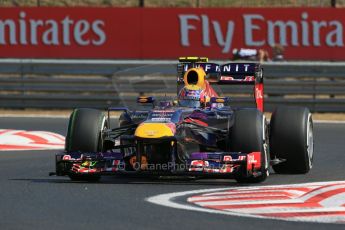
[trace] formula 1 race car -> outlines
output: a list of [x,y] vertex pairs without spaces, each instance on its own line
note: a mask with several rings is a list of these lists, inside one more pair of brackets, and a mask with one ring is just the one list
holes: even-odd
[[[173,175],[186,175],[196,177],[232,178],[244,183],[255,183],[264,181],[269,174],[270,166],[278,173],[305,174],[312,168],[313,152],[313,124],[311,114],[307,108],[299,107],[278,107],[273,113],[269,123],[264,114],[264,99],[263,70],[258,63],[232,63],[221,65],[208,62],[208,58],[190,57],[179,58],[177,69],[177,80],[178,96],[177,100],[164,100],[157,103],[153,97],[138,97],[137,102],[141,105],[148,105],[147,109],[130,110],[126,107],[108,107],[108,117],[101,111],[93,109],[75,109],[70,117],[64,152],[56,155],[56,175],[61,176],[67,175],[73,180],[81,180],[92,181],[97,180],[103,175],[126,174],[138,174],[158,176]],[[234,84],[242,84],[253,85],[256,108],[232,108],[230,98],[219,96],[211,86],[215,84],[221,85]],[[112,111],[121,111],[117,128],[110,127]]]

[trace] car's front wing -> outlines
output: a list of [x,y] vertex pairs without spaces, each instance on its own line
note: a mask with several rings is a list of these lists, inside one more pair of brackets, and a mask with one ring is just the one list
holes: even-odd
[[136,162],[130,166],[128,160],[123,159],[123,154],[119,152],[93,153],[85,153],[77,152],[69,153],[65,152],[56,155],[56,175],[60,176],[72,174],[87,175],[97,175],[132,174],[171,175],[212,176],[229,177],[237,174],[241,174],[245,176],[259,176],[261,169],[261,153],[259,152],[244,153],[236,152],[200,152],[192,153],[189,159],[183,164],[178,164],[174,162],[169,162],[165,164],[151,164],[147,162]]

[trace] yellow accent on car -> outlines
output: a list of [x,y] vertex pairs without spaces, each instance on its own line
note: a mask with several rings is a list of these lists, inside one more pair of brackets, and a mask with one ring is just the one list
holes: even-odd
[[142,103],[144,103],[148,101],[148,99],[146,98],[139,98],[139,102]]
[[[206,75],[205,71],[201,68],[191,68],[184,74],[184,78],[183,79],[185,86],[189,86],[194,85],[200,87],[202,89],[206,88],[205,87],[205,79]],[[196,73],[197,78],[197,82],[196,80],[195,84],[190,84],[188,79],[193,75],[195,76]]]
[[206,57],[179,57],[179,62],[208,62],[208,58]]
[[186,85],[186,87],[185,88],[189,90],[202,90],[202,88],[197,85]]
[[86,161],[82,163],[81,166],[86,167],[90,166],[90,161]]
[[141,123],[137,128],[135,132],[135,136],[137,137],[144,138],[154,138],[169,137],[174,136],[174,133],[173,132],[166,124],[162,123]]

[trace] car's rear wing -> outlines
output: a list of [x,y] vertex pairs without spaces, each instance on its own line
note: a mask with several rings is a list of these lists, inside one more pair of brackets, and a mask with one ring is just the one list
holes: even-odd
[[206,79],[211,83],[222,84],[253,84],[262,82],[263,80],[262,68],[260,64],[256,63],[229,63],[221,65],[215,63],[203,62],[192,62],[180,62],[177,67],[178,82],[183,82],[184,73],[188,71],[189,69],[194,68],[201,68],[205,71],[206,75]]
[[194,68],[202,68],[206,74],[205,78],[209,83],[222,84],[247,84],[254,85],[254,96],[256,103],[258,109],[262,111],[264,110],[263,102],[264,98],[263,73],[263,69],[259,63],[229,63],[221,65],[214,63],[210,63],[207,58],[189,57],[183,57],[185,58],[180,58],[177,67],[177,79],[178,87],[184,84],[184,75],[189,69]]
[[263,80],[263,75],[262,70],[263,72],[261,65],[257,63],[226,63],[228,64],[221,65],[220,68],[220,78],[218,82],[218,84],[250,84],[261,83]]

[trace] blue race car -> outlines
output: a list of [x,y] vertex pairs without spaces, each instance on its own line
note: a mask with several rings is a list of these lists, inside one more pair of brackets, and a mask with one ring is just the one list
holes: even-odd
[[[182,57],[177,65],[177,100],[167,100],[156,102],[153,97],[138,97],[137,103],[151,106],[146,109],[131,110],[126,107],[108,107],[108,117],[101,110],[89,109],[76,109],[71,113],[66,140],[65,151],[56,155],[56,175],[61,176],[67,175],[73,180],[98,180],[103,175],[126,174],[138,174],[159,176],[170,175],[188,175],[198,177],[232,178],[243,183],[255,183],[264,181],[269,174],[271,164],[276,173],[306,173],[312,168],[313,152],[313,124],[311,114],[307,108],[299,107],[278,107],[273,113],[269,123],[264,115],[264,97],[263,70],[258,63],[230,63],[222,65],[208,62],[208,58],[190,57]],[[230,108],[231,100],[227,97],[219,96],[212,86],[214,84],[222,85],[233,84],[242,84],[253,85],[253,92],[256,108]],[[118,127],[110,127],[110,111],[121,111]]]

